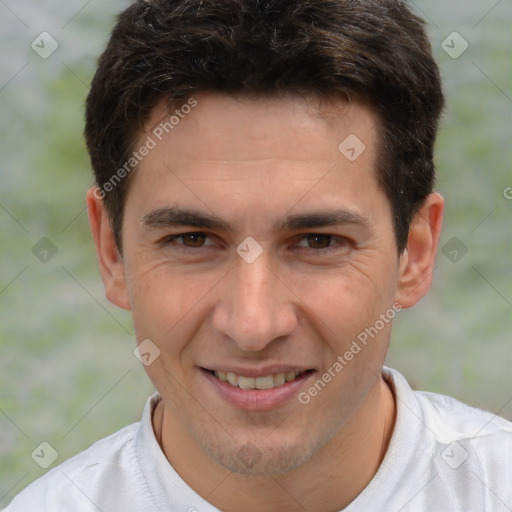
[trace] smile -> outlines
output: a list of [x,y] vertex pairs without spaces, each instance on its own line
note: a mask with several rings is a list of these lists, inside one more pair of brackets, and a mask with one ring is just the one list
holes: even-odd
[[295,403],[296,397],[305,386],[307,381],[314,378],[315,370],[301,368],[291,369],[281,367],[261,369],[239,369],[237,374],[232,371],[208,369],[200,366],[202,374],[217,396],[237,409],[249,411],[270,411],[290,403]]
[[278,373],[274,375],[261,376],[256,378],[237,375],[231,372],[214,371],[213,375],[220,380],[240,389],[249,389],[266,390],[280,387],[289,382],[292,382],[306,371],[291,371]]

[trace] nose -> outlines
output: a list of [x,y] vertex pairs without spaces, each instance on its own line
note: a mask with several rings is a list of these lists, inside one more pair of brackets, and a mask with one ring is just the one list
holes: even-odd
[[213,314],[213,327],[217,333],[235,343],[241,351],[256,352],[262,351],[270,345],[274,340],[290,335],[296,327],[298,322],[295,309],[293,305],[293,294],[280,278],[275,270],[271,269],[267,258],[262,255],[254,262],[248,263],[240,259],[226,277],[220,290],[220,301]]

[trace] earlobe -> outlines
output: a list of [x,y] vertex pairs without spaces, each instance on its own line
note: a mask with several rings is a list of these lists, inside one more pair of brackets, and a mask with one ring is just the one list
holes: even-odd
[[414,306],[428,291],[431,287],[436,256],[442,225],[444,206],[444,200],[440,194],[433,193],[428,196],[420,210],[414,215],[411,224],[406,248],[400,258],[399,278],[395,300],[401,304],[404,309]]
[[130,310],[130,305],[128,296],[124,265],[122,258],[117,247],[107,214],[98,187],[92,187],[88,192],[86,198],[90,225],[96,248],[100,271],[105,289],[105,293],[110,302],[126,310]]

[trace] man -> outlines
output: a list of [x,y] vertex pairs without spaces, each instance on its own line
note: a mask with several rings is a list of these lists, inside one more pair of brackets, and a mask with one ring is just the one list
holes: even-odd
[[94,78],[87,102],[86,138],[97,183],[87,194],[90,221],[107,296],[113,303],[132,312],[141,360],[158,392],[147,403],[141,422],[121,430],[44,475],[14,499],[7,511],[197,511],[501,511],[512,510],[512,424],[443,396],[412,391],[400,373],[383,367],[395,315],[418,302],[429,290],[442,222],[443,200],[434,190],[433,144],[443,101],[439,76],[421,21],[399,0],[278,0],[265,2],[253,0],[136,1],[121,14]]

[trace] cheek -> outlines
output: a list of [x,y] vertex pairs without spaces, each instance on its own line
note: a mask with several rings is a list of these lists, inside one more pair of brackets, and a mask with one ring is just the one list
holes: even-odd
[[311,312],[307,315],[312,318],[316,327],[325,334],[326,339],[331,339],[333,344],[339,342],[341,348],[357,336],[362,330],[374,324],[381,314],[386,312],[393,305],[394,291],[393,272],[384,272],[377,269],[376,261],[372,261],[372,265],[366,267],[362,264],[344,268],[332,269],[327,273],[320,274],[303,279],[296,278],[294,289],[304,306],[304,310]]
[[[128,278],[130,298],[136,335],[138,339],[150,338],[165,351],[177,351],[184,342],[179,342],[185,337],[185,332],[193,332],[200,324],[202,319],[207,313],[204,308],[209,291],[213,289],[218,279],[213,276],[202,275],[200,279],[182,272],[178,272],[167,265],[157,265],[150,268],[139,267],[138,271],[130,273]],[[167,340],[173,340],[172,347]]]

